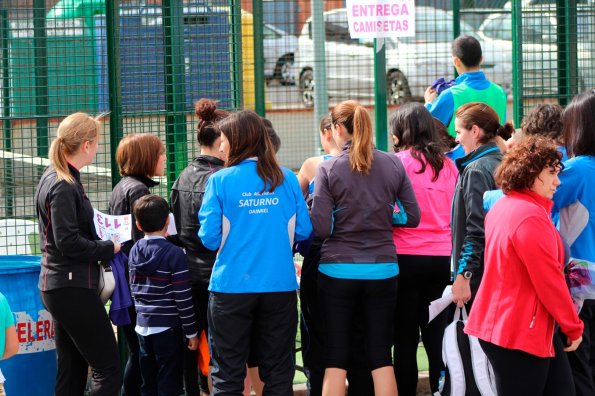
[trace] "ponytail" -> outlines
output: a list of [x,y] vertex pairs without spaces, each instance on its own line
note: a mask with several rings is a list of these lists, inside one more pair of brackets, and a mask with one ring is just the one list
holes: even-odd
[[353,118],[353,123],[352,144],[349,155],[352,170],[364,174],[368,173],[372,165],[373,156],[372,149],[372,126],[370,117],[366,110],[359,105],[355,110]]
[[345,101],[336,106],[332,111],[331,118],[333,123],[343,125],[347,131],[352,137],[352,141],[349,154],[349,159],[352,170],[363,174],[367,174],[372,166],[373,158],[372,122],[369,114],[366,109],[354,101]]
[[57,180],[64,180],[69,183],[74,183],[74,179],[69,170],[68,165],[67,157],[75,154],[85,142],[89,141],[93,142],[98,138],[99,130],[99,121],[87,114],[78,112],[71,115],[65,118],[58,127],[57,136],[51,143],[48,156],[51,164],[56,171],[57,175]]
[[50,146],[49,151],[48,157],[57,174],[57,180],[64,180],[69,183],[73,183],[74,179],[69,170],[65,152],[63,148],[62,138],[59,136],[53,140]]

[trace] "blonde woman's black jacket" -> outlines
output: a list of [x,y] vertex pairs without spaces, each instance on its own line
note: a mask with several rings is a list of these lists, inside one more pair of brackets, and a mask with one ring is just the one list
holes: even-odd
[[45,291],[67,287],[72,287],[96,289],[98,284],[99,270],[98,261],[111,259],[114,254],[114,244],[110,241],[102,241],[98,238],[93,223],[93,208],[80,181],[80,172],[69,164],[70,173],[75,179],[74,184],[63,180],[58,182],[56,172],[51,166],[46,169],[37,187],[35,195],[36,211],[39,223],[39,237],[42,254],[41,263],[41,269],[38,286],[40,290]]
[[188,267],[191,276],[193,288],[200,288],[206,290],[209,284],[212,271],[217,253],[206,248],[197,236],[200,225],[198,219],[198,212],[201,208],[207,181],[212,174],[223,168],[224,162],[218,158],[206,155],[200,155],[193,160],[182,172],[173,185],[170,197],[170,204],[175,220],[178,236],[178,241],[171,241],[180,245],[185,249]]

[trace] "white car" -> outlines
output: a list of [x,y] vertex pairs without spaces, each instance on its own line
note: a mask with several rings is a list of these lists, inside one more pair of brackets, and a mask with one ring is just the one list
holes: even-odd
[[298,41],[297,37],[273,26],[265,23],[263,27],[264,45],[264,57],[265,63],[264,67],[266,80],[277,79],[283,85],[294,85],[295,83],[293,68],[294,60],[294,54]]
[[[424,90],[439,77],[453,78],[454,70],[451,54],[451,44],[454,37],[452,12],[428,7],[416,7],[416,37],[386,38],[387,100],[389,104],[398,104],[423,98]],[[351,39],[348,29],[347,14],[345,9],[336,9],[324,13],[326,39],[325,44],[328,96],[362,100],[373,97],[374,77],[373,67],[374,61],[373,42],[368,39]],[[303,105],[313,106],[314,78],[313,71],[315,63],[310,19],[304,26],[298,40],[298,49],[296,53],[294,66]],[[500,82],[493,78],[497,69],[490,52],[484,50],[484,59],[483,68],[492,81]],[[477,36],[472,27],[461,21],[461,34]]]
[[[558,46],[557,42],[555,9],[544,7],[529,7],[523,11],[522,22],[522,63],[523,95],[529,95],[550,96],[558,94]],[[503,67],[511,73],[505,73],[506,79],[505,84],[512,87],[513,52],[512,21],[511,12],[490,15],[483,23],[478,32],[483,42],[501,54]],[[579,7],[577,27],[578,91],[582,90],[588,85],[594,83],[593,76],[594,49],[593,41],[588,39],[589,34],[593,35],[592,24],[595,19],[595,14],[581,12]]]

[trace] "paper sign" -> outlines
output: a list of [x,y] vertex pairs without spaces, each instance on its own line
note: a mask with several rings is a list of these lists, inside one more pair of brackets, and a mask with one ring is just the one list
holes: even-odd
[[132,227],[131,214],[118,216],[108,215],[94,209],[94,223],[98,237],[103,240],[111,240],[115,237],[117,242],[121,244],[132,239],[131,235]]
[[349,29],[350,34],[352,38],[371,38],[394,37],[413,37],[415,34],[415,9],[414,0],[347,0],[347,10]]
[[167,231],[168,236],[169,235],[176,235],[177,233],[175,221],[174,217],[172,213],[170,213],[169,216],[169,223]]

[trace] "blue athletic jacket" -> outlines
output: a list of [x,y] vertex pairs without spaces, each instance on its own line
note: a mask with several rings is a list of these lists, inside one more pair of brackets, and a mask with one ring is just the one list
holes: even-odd
[[565,162],[565,169],[559,176],[561,183],[553,197],[554,203],[553,214],[559,213],[559,225],[560,232],[569,243],[572,257],[595,262],[595,216],[591,216],[595,213],[595,156],[577,156]]
[[264,182],[256,172],[256,160],[248,159],[235,166],[224,169],[214,174],[209,178],[199,215],[200,228],[198,234],[205,247],[212,250],[219,250],[214,266],[209,287],[209,291],[228,293],[248,293],[293,291],[298,288],[292,252],[294,240],[300,241],[309,238],[312,228],[305,202],[296,177],[289,169],[283,168],[284,182],[271,193],[263,190]]

